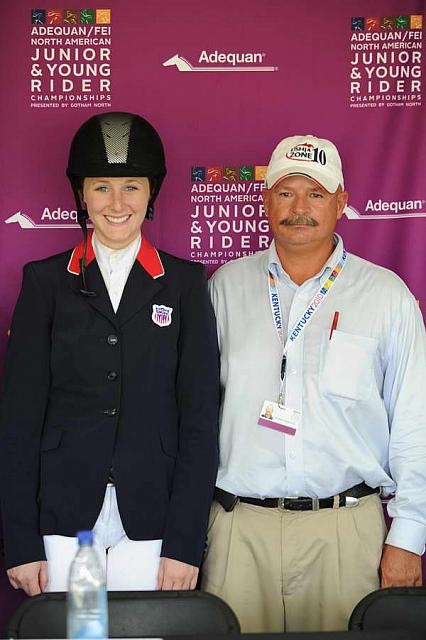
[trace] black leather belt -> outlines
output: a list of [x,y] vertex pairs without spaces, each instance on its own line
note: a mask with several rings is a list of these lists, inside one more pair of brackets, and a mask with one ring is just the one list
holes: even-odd
[[[259,499],[261,498],[243,497],[237,496],[217,487],[215,490],[214,499],[227,511],[232,511],[238,501],[268,508],[280,508],[284,510],[298,511],[315,510],[327,508],[333,508],[335,501],[335,496],[324,498],[296,497],[269,498]],[[363,482],[337,495],[339,507],[348,507],[355,506],[360,498],[372,494],[380,492],[380,488],[371,488]]]

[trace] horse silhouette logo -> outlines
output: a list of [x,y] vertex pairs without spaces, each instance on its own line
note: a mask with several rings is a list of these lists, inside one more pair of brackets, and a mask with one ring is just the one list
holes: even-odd
[[19,211],[13,215],[8,218],[4,221],[7,224],[17,223],[22,229],[34,228],[37,226],[32,219]]

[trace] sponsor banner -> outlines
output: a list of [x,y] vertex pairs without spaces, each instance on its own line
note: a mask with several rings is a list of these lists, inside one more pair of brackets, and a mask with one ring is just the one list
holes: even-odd
[[89,109],[93,107],[112,107],[111,86],[111,9],[31,9],[30,43],[31,47],[30,64],[30,108],[76,108]]
[[423,93],[422,78],[423,15],[411,15],[351,17],[350,53],[350,108],[374,108],[405,107],[417,108],[421,106]]
[[212,270],[230,260],[250,255],[269,246],[271,237],[268,222],[263,206],[262,195],[266,166],[192,166],[191,171],[191,180],[188,192],[189,228],[189,258],[202,262]]

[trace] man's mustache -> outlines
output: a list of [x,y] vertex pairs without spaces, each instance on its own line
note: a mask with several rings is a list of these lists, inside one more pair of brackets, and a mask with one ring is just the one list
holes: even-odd
[[288,226],[297,225],[301,225],[318,226],[319,223],[314,219],[307,215],[300,214],[286,218],[280,222],[280,225]]

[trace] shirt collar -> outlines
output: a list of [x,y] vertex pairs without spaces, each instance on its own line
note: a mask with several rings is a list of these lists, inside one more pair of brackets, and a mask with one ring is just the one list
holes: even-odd
[[[333,237],[335,243],[335,247],[333,252],[319,272],[313,276],[310,280],[317,279],[323,280],[327,278],[329,274],[342,258],[344,250],[343,240],[339,234],[335,233]],[[292,282],[289,276],[284,270],[282,266],[276,250],[275,240],[273,239],[266,253],[267,257],[267,269],[279,280],[283,281]]]
[[134,262],[139,251],[141,243],[141,237],[140,235],[128,245],[121,249],[113,249],[104,245],[97,237],[94,231],[92,238],[92,244],[98,264],[101,268],[104,267],[109,270],[116,269],[124,270],[129,269]]
[[[148,240],[143,235],[140,239],[140,247],[137,252],[136,259],[149,275],[154,279],[161,277],[165,274],[165,270],[158,252],[154,246],[150,244]],[[75,275],[80,275],[80,261],[83,255],[84,242],[82,241],[72,252],[66,271]],[[93,232],[91,232],[88,237],[86,260],[86,267],[96,258],[95,251],[93,245]],[[100,243],[96,239],[95,243]],[[129,248],[127,246],[124,251]]]

